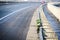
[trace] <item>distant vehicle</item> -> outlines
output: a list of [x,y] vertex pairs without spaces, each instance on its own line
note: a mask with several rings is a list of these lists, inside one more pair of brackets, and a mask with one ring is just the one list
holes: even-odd
[[43,4],[46,2],[44,1],[40,2]]
[[48,1],[44,0],[39,1],[42,3],[40,4],[44,4],[49,2]]

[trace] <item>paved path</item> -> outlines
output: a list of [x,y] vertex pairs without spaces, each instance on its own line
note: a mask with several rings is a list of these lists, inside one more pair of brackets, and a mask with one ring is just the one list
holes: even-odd
[[43,30],[43,35],[44,39],[49,40],[58,40],[57,36],[51,27],[44,13],[42,8],[43,6],[40,7],[40,13],[42,22],[43,28],[42,26]]
[[[56,5],[60,5],[60,3],[48,3],[47,7],[49,11],[58,19],[58,21],[60,21],[60,7]],[[53,5],[53,4],[55,4]],[[55,5],[55,6],[54,6]]]
[[46,17],[50,24],[52,28],[58,37],[58,40],[60,40],[60,24],[57,20],[55,16],[49,11],[46,5],[44,5],[43,10],[44,8],[44,12],[46,16]]

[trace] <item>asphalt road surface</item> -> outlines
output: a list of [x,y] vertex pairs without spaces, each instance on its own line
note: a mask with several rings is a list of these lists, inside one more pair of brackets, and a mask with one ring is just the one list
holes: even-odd
[[58,37],[58,40],[60,40],[60,24],[56,19],[54,15],[49,11],[46,5],[43,6],[43,7],[45,15],[46,15],[46,17],[48,20],[51,26],[51,27],[54,31]]
[[7,3],[6,5],[0,5],[0,40],[26,40],[27,33],[29,29],[29,25],[34,12],[39,6],[39,3],[21,3],[11,4]]

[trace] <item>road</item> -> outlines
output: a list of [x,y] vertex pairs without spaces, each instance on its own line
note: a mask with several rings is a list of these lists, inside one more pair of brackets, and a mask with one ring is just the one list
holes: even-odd
[[51,26],[51,27],[54,31],[58,37],[58,40],[60,40],[60,24],[56,19],[53,14],[49,11],[46,5],[44,5],[43,8],[45,15],[49,22]]
[[36,3],[21,3],[11,4],[7,3],[6,5],[0,5],[0,40],[26,40],[27,33],[29,29],[29,25],[34,12],[39,6],[39,3],[34,4]]

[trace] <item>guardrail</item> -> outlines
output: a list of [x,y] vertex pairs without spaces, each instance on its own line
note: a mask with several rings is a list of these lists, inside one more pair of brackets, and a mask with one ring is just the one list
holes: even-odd
[[40,27],[40,40],[44,40],[43,33],[43,29],[44,28]]
[[[40,24],[39,36],[40,36],[39,38],[40,38],[40,40],[44,40],[44,36],[43,36],[43,28],[42,28],[42,22]],[[38,15],[39,14],[38,16],[39,16],[39,18],[41,22],[41,15],[40,15],[40,11],[39,11]],[[41,7],[42,5],[40,6]],[[40,10],[40,9],[39,9]]]
[[[41,21],[40,25],[40,33],[39,31],[40,35],[40,40],[44,40],[43,32],[42,23]],[[41,20],[41,17],[39,12],[39,19]]]

